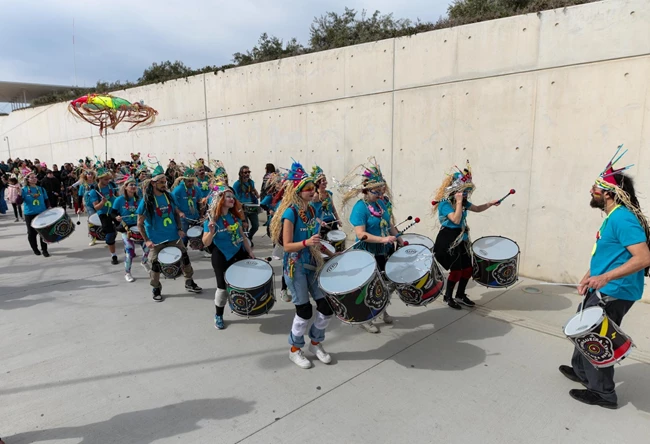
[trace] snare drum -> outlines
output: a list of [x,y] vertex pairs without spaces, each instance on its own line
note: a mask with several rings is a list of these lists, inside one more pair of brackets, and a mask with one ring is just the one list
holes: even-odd
[[334,247],[336,252],[341,252],[345,250],[345,244],[347,236],[344,231],[338,230],[331,230],[326,234],[326,238],[329,243]]
[[228,267],[224,276],[228,293],[228,298],[231,309],[236,315],[247,317],[255,317],[269,313],[275,303],[275,299],[273,281],[273,270],[271,266],[268,262],[257,259],[245,259],[237,262]]
[[75,228],[74,224],[69,217],[64,209],[59,207],[60,208],[52,208],[44,211],[38,215],[32,220],[31,225],[39,234],[46,243],[52,243],[59,242],[68,237],[74,232]]
[[520,251],[517,243],[507,238],[499,236],[488,236],[477,239],[472,245],[473,259],[473,277],[476,282],[487,287],[494,288],[499,288],[511,286],[518,280],[518,262]]
[[[331,252],[333,254],[337,253],[336,252],[335,247],[331,244],[330,243],[325,241],[321,241],[321,250],[324,248]],[[326,255],[322,250],[321,252],[321,256],[322,256],[324,260],[326,260],[330,259],[330,256]]]
[[140,242],[144,242],[144,239],[138,227],[134,225],[135,226],[128,227],[128,235],[129,239],[136,243]]
[[101,241],[105,241],[106,236],[102,229],[101,221],[99,215],[96,213],[89,216],[88,221],[88,225],[89,235],[97,240]]
[[374,255],[362,250],[351,250],[330,259],[318,274],[318,284],[335,314],[343,322],[349,324],[361,324],[369,322],[381,315],[387,307],[390,298],[388,290],[379,273]]
[[594,367],[599,368],[608,367],[625,358],[631,351],[633,344],[632,339],[623,332],[618,325],[609,319],[602,307],[595,306],[585,308],[582,314],[578,313],[570,319],[563,329],[566,336]]
[[201,226],[193,226],[187,230],[188,246],[193,250],[200,250],[204,248],[204,245],[202,239],[203,234],[203,230]]
[[401,237],[403,241],[407,241],[409,245],[417,244],[418,245],[423,245],[429,249],[433,254],[434,245],[434,241],[428,237],[418,234],[409,233],[407,234],[403,234]]
[[406,305],[425,306],[436,299],[442,292],[444,285],[444,277],[433,257],[433,253],[424,245],[411,244],[397,250],[386,262],[385,273],[387,279],[396,285],[395,289],[401,299]]
[[168,279],[175,279],[180,276],[182,272],[181,265],[182,252],[179,248],[171,246],[170,247],[166,247],[161,250],[158,255],[158,261],[161,267],[161,272],[164,277]]

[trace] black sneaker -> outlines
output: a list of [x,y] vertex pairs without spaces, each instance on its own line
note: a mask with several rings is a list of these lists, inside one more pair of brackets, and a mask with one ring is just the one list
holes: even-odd
[[568,379],[572,381],[580,383],[587,388],[588,388],[585,382],[580,379],[577,375],[574,370],[571,366],[563,365],[562,364],[559,368],[560,373],[566,377]]
[[152,291],[154,301],[158,302],[162,302],[163,301],[163,297],[161,294],[161,287],[157,288],[153,288]]
[[185,287],[187,291],[195,293],[200,293],[202,292],[202,288],[197,285],[192,279],[188,279],[185,283]]
[[48,251],[49,250],[43,250],[42,253],[43,256],[46,257],[50,257],[50,255]]
[[116,255],[112,256],[111,262],[113,265],[117,265],[118,263],[118,259]]
[[595,405],[610,409],[618,409],[618,404],[614,402],[605,400],[600,395],[590,390],[574,389],[569,391],[570,396],[575,399],[586,404],[591,405]]
[[460,304],[462,304],[469,307],[474,307],[476,304],[468,298],[466,294],[461,295],[463,296],[456,296],[455,301]]
[[40,256],[41,254],[42,253],[38,250],[33,250],[35,255]]
[[462,308],[461,306],[452,299],[447,299],[449,300],[445,300],[445,301],[448,305],[450,307],[457,310],[461,310]]

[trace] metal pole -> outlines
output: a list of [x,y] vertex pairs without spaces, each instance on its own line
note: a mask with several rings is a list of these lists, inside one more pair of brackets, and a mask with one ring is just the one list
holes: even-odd
[[107,126],[105,129],[105,136],[104,134],[105,142],[105,162],[107,162]]
[[5,136],[4,139],[7,143],[8,150],[8,154],[9,158],[13,158],[11,156],[10,148],[10,144],[9,137],[7,136]]

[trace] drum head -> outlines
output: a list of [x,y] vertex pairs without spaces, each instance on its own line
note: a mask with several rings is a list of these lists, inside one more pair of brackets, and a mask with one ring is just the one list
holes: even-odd
[[180,260],[182,254],[180,249],[176,247],[167,247],[162,249],[158,255],[158,259],[160,263],[167,264],[172,264]]
[[203,231],[202,227],[198,226],[193,226],[187,230],[187,236],[190,237],[198,237],[202,235]]
[[[333,245],[328,242],[324,241],[321,241],[321,245],[331,252],[333,254],[337,253]],[[330,257],[326,255],[327,254],[321,253],[322,257],[325,258]]]
[[403,241],[407,241],[410,245],[414,244],[426,246],[428,249],[432,250],[434,246],[434,241],[429,238],[425,236],[417,234],[405,234],[401,236]]
[[347,238],[346,233],[340,230],[331,230],[333,231],[328,232],[326,236],[327,240],[333,242],[338,242],[346,239]]
[[498,261],[514,258],[519,252],[519,246],[513,241],[503,237],[491,236],[483,237],[475,241],[472,245],[473,254],[482,258]]
[[330,259],[323,268],[319,276],[319,285],[326,293],[337,294],[346,293],[356,289],[362,286],[369,281],[376,269],[376,262],[374,256],[367,252],[360,250],[351,250],[336,257]]
[[601,307],[589,307],[584,309],[581,321],[579,312],[571,318],[563,330],[567,336],[573,336],[588,332],[590,330],[601,322],[604,312]]
[[140,231],[139,228],[136,226],[132,226],[128,228],[130,229],[129,230],[134,233],[138,233],[139,235]]
[[96,213],[88,217],[89,224],[90,223],[94,225],[101,226],[101,221],[99,215]]
[[273,273],[272,267],[265,261],[258,259],[247,259],[239,261],[232,265],[226,270],[225,279],[229,285],[239,288],[250,289],[256,288],[261,286],[268,282],[272,277]]
[[433,254],[425,245],[411,244],[407,246],[399,249],[388,259],[385,269],[386,277],[396,284],[408,284],[420,279],[430,272],[433,262]]
[[31,225],[34,229],[47,227],[53,224],[61,218],[66,211],[62,208],[53,208],[44,211],[34,218]]

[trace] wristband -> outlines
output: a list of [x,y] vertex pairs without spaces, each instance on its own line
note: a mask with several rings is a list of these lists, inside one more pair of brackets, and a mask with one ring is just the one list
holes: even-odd
[[306,242],[306,240],[303,240],[302,243],[303,247],[307,247]]

